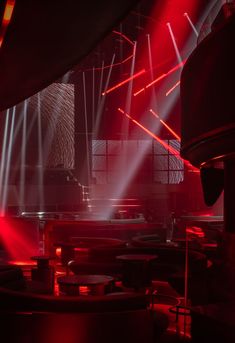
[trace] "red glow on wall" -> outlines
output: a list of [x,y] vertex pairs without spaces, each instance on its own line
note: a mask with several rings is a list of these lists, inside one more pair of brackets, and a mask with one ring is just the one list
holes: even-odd
[[15,0],[7,0],[5,7],[4,14],[3,13],[3,18],[0,30],[0,48],[3,42],[6,31],[11,19],[13,12],[15,4]]
[[36,261],[28,260],[29,261],[25,260],[24,261],[20,260],[12,260],[14,261],[9,261],[7,262],[11,265],[22,266],[33,266],[37,264]]
[[208,217],[212,216],[212,214],[207,212],[205,214],[204,211],[201,215]]
[[136,78],[144,73],[145,73],[145,69],[143,69],[141,70],[140,71],[136,73],[132,76],[126,79],[121,82],[120,82],[114,86],[110,88],[101,94],[103,95],[107,94],[120,87]]
[[89,295],[90,291],[91,291],[89,287],[87,286],[79,286],[79,295]]
[[205,236],[205,234],[203,230],[202,229],[202,228],[195,226],[191,226],[193,227],[187,227],[186,229],[186,233],[190,236],[192,237],[195,236],[199,238],[204,238]]
[[9,256],[9,259],[13,261],[27,261],[26,264],[30,259],[30,257],[38,254],[38,243],[35,238],[36,234],[34,236],[32,230],[33,228],[27,224],[27,222],[15,220],[10,218],[4,217],[0,217],[0,239],[5,249]]
[[55,254],[56,256],[60,258],[61,256],[61,249],[62,251],[61,247],[56,247]]
[[163,120],[159,117],[159,116],[154,110],[150,109],[150,111],[155,117],[159,119],[159,120],[174,137],[180,142],[181,140],[180,136]]

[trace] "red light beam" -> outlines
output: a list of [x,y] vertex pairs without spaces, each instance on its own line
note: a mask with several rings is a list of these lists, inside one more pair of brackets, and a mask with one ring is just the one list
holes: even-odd
[[167,73],[164,73],[154,80],[148,84],[144,87],[135,92],[133,95],[136,96],[141,93],[145,90],[152,86],[169,75],[174,72],[180,68],[184,65],[186,60],[183,61],[174,67],[170,69]]
[[175,155],[176,155],[180,154],[174,148],[170,146],[153,133],[145,127],[139,122],[137,121],[133,118],[127,113],[120,108],[118,108],[118,111],[124,114],[134,123],[138,126],[149,135],[159,142],[164,148],[170,152]]
[[162,125],[164,125],[165,128],[166,126],[166,129],[180,142],[181,142],[181,138],[180,137],[169,125],[164,122],[154,110],[150,109],[149,111],[157,118],[158,118]]
[[143,69],[141,70],[135,74],[126,79],[121,82],[110,88],[101,94],[104,95],[105,95],[122,86],[132,80],[136,78],[146,72],[146,71],[147,70]]
[[150,136],[160,143],[161,145],[173,155],[184,162],[185,166],[186,165],[195,171],[198,171],[198,169],[193,166],[187,161],[182,158],[179,154],[179,152],[165,142],[152,132],[145,127],[139,122],[133,118],[127,113],[122,109],[119,107],[117,110],[123,114],[134,123],[144,131]]
[[28,237],[27,232],[21,229],[23,224],[17,221],[11,220],[11,218],[4,217],[0,217],[0,240],[5,248],[5,249],[9,256],[12,260],[23,261],[29,261],[30,257],[36,255],[38,252],[38,243],[32,239],[34,237]]
[[176,87],[180,85],[180,81],[179,81],[166,92],[166,96],[168,96]]

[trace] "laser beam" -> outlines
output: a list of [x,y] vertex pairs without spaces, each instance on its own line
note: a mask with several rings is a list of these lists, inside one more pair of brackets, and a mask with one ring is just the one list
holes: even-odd
[[181,140],[180,136],[163,120],[162,120],[156,112],[152,109],[148,110],[157,118],[158,118],[162,125],[164,125],[169,132],[180,142]]
[[168,76],[180,68],[185,64],[186,60],[185,60],[181,62],[174,67],[169,70],[168,72],[164,73],[159,76],[154,80],[148,84],[144,87],[135,92],[133,95],[136,96],[144,91],[150,87],[157,83],[161,80]]
[[170,88],[166,93],[166,97],[167,96],[176,88],[180,85],[180,81],[178,81],[175,85]]
[[149,130],[138,121],[136,120],[122,109],[119,107],[117,110],[121,113],[125,115],[125,116],[139,127],[144,131],[150,136],[160,143],[163,147],[173,155],[184,162],[184,164],[188,166],[191,169],[195,171],[198,171],[198,169],[190,164],[188,161],[183,159],[179,154],[180,153],[152,132]]
[[108,89],[104,92],[101,94],[103,95],[107,94],[122,86],[127,83],[133,80],[141,75],[147,71],[144,69],[143,69],[133,75],[129,77],[121,82],[120,82],[114,86]]
[[149,135],[160,143],[164,148],[170,152],[175,155],[177,155],[179,154],[177,150],[176,150],[165,142],[152,132],[149,130],[138,121],[131,117],[130,115],[120,108],[118,108],[118,111],[125,115],[129,119],[138,126]]

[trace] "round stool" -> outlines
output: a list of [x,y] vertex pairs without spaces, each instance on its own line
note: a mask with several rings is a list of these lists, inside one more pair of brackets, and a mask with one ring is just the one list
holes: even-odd
[[152,262],[157,259],[157,255],[137,254],[129,254],[125,255],[116,256],[117,260],[121,261],[123,266],[123,279],[122,277],[123,286],[130,288],[133,288],[137,290],[143,288],[151,286],[152,282],[151,270],[152,266]]

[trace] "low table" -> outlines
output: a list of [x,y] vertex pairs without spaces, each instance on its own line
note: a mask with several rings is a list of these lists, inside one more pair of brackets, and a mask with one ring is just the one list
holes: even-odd
[[59,288],[61,294],[72,295],[104,295],[112,290],[114,283],[114,278],[110,276],[106,275],[91,275],[71,275],[60,277],[57,280]]

